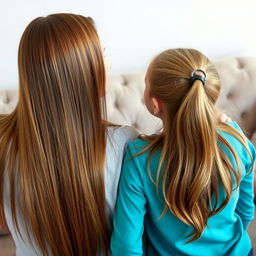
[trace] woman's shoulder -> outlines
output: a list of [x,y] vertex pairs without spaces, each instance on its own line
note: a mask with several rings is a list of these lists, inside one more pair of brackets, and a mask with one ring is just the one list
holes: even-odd
[[123,153],[123,151],[126,147],[128,143],[129,142],[134,140],[139,136],[139,132],[135,129],[131,127],[127,126],[109,126],[107,129],[107,149],[116,153]]
[[108,126],[107,129],[107,134],[108,138],[113,139],[116,141],[130,141],[134,140],[139,136],[139,132],[134,128],[129,126]]

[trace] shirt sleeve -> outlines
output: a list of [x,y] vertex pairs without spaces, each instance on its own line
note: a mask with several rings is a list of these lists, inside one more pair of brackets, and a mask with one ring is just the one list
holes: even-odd
[[[244,163],[246,171],[246,173],[242,179],[239,188],[239,199],[236,208],[236,213],[241,217],[245,231],[247,229],[250,223],[254,218],[254,209],[255,211],[254,202],[254,189],[253,185],[254,181],[254,167],[256,156],[255,148],[254,147],[252,143],[247,139],[247,143],[249,151],[249,154],[244,148],[244,156],[242,156]],[[242,133],[243,133],[240,127],[235,123],[233,123],[233,127],[235,128]]]
[[144,229],[144,217],[146,210],[146,200],[143,187],[142,178],[140,174],[140,165],[138,157],[134,158],[128,143],[125,155],[120,179],[118,197],[116,206],[115,211],[113,224],[114,228],[111,240],[111,247],[112,255],[114,256],[143,255],[143,244],[142,240]]
[[236,209],[237,215],[238,213],[243,222],[244,229],[247,229],[250,223],[254,218],[254,189],[253,185],[254,181],[254,171],[253,167],[255,160],[255,150],[251,142],[249,141],[248,141],[250,153],[251,153],[252,159],[247,159],[249,160],[247,164],[246,165],[246,175],[242,178],[239,189],[239,198]]

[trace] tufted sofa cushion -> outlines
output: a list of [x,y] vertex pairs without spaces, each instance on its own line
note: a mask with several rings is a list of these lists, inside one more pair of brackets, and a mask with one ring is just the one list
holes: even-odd
[[144,99],[143,95],[144,89],[144,82],[145,72],[138,72],[136,73],[125,74],[117,76],[110,77],[107,87],[107,93],[106,97],[108,114],[108,120],[115,123],[124,125],[128,125],[133,126],[143,133],[150,134],[161,128],[161,120],[151,115],[147,110],[144,104]]
[[3,114],[7,114],[11,112],[15,107],[17,103],[18,99],[18,90],[14,89],[10,90],[0,90],[0,113]]
[[[256,112],[256,58],[232,58],[221,60],[214,62],[218,70],[222,84],[222,90],[217,104],[219,108],[231,116],[233,120],[237,121],[256,145],[256,120],[255,116]],[[125,74],[110,77],[107,88],[107,96],[106,96],[108,112],[108,120],[118,124],[129,125],[136,127],[142,133],[150,134],[161,128],[161,121],[157,118],[149,114],[143,102],[144,81],[145,71],[135,73]],[[4,90],[0,92],[0,113],[8,113],[12,111],[17,103],[17,90]]]
[[256,132],[255,134],[256,126],[256,58],[233,58],[227,60],[214,62],[217,68],[221,79],[222,85],[221,95],[220,96],[217,103],[218,107],[223,110],[231,116],[234,120],[238,122],[247,134],[249,138],[251,138],[256,146]]

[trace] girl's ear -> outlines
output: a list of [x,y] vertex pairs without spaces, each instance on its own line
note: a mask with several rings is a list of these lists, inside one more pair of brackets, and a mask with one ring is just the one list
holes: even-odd
[[157,116],[159,116],[161,113],[163,109],[162,102],[158,99],[154,97],[152,97],[153,109],[153,114]]

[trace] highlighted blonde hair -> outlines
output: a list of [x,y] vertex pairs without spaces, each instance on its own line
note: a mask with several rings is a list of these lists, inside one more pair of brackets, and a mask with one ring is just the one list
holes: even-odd
[[16,229],[20,232],[18,216],[23,220],[25,228],[32,243],[38,247],[43,255],[61,255],[70,256],[95,255],[101,252],[108,252],[109,240],[107,230],[104,177],[106,126],[102,120],[105,115],[105,100],[100,98],[105,93],[105,69],[102,49],[98,36],[91,19],[79,15],[69,14],[55,14],[45,17],[41,17],[34,20],[28,25],[20,41],[18,60],[19,70],[19,100],[16,108],[10,115],[0,115],[0,220],[4,222],[3,182],[5,175],[10,186],[10,201],[12,216]]
[[[218,141],[228,148],[236,161],[239,171],[239,160],[238,156],[230,144],[216,131],[221,130],[235,136],[247,149],[246,139],[241,134],[227,124],[217,122],[215,104],[220,92],[220,82],[218,74],[213,64],[199,51],[192,49],[171,49],[163,52],[154,59],[149,67],[146,78],[150,86],[150,94],[165,103],[168,113],[163,132],[155,136],[143,137],[150,142],[144,151],[150,149],[148,168],[150,163],[150,158],[155,151],[161,149],[161,154],[156,179],[153,179],[149,167],[149,175],[158,188],[160,176],[163,183],[162,187],[165,203],[165,207],[161,217],[169,210],[184,223],[195,228],[188,242],[197,240],[203,232],[209,218],[219,212],[228,204],[233,188],[238,186],[240,181],[240,173],[232,164],[218,145]],[[203,69],[208,76],[204,86],[201,80],[196,80],[190,85],[191,72],[195,69]],[[226,195],[223,201],[219,202],[219,184],[224,188]],[[199,71],[197,75],[205,76]],[[211,200],[215,194],[216,201]]]

